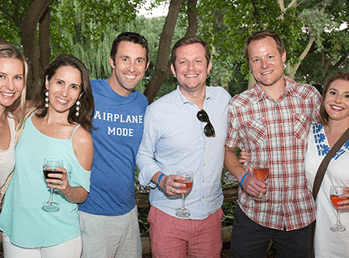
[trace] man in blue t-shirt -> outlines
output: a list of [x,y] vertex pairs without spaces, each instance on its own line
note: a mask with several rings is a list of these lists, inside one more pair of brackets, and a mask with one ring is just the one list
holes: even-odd
[[95,104],[95,111],[93,125],[96,129],[92,133],[94,148],[94,159],[91,176],[91,186],[88,198],[84,203],[79,205],[80,225],[82,234],[83,246],[82,257],[142,257],[142,249],[138,223],[138,214],[135,199],[134,183],[135,177],[135,160],[139,145],[142,138],[144,113],[148,103],[146,97],[133,89],[142,79],[149,64],[149,50],[145,37],[136,33],[126,32],[121,34],[114,40],[109,60],[112,69],[112,73],[109,79],[99,79],[91,81]]

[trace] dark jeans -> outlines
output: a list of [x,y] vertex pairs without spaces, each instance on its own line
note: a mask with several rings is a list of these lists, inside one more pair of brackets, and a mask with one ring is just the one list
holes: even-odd
[[270,239],[273,239],[274,245],[276,252],[276,258],[311,258],[312,250],[313,223],[304,228],[291,231],[276,230],[262,226],[248,218],[237,204],[234,213],[234,218],[233,229],[231,239],[231,245],[229,257],[232,258],[265,258],[267,254],[267,251]]

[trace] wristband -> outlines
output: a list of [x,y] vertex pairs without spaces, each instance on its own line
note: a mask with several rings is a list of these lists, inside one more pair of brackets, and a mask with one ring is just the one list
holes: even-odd
[[158,187],[161,188],[160,185],[160,184],[162,177],[166,174],[163,173],[162,172],[158,178]]
[[243,186],[243,182],[247,175],[251,175],[248,173],[246,173],[246,175],[245,173],[241,179],[240,184],[242,188]]

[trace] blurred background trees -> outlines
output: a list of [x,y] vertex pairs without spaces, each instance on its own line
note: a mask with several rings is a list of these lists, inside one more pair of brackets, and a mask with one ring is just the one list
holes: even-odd
[[136,88],[145,94],[150,102],[176,88],[176,81],[169,71],[169,54],[174,42],[186,35],[196,35],[205,39],[211,45],[213,66],[208,81],[208,85],[222,85],[233,95],[246,89],[250,80],[249,69],[243,53],[244,42],[252,32],[262,29],[273,29],[283,36],[287,53],[287,64],[286,73],[297,81],[304,83],[322,83],[327,74],[349,67],[348,63],[349,51],[348,4],[346,0],[218,0],[152,0],[152,7],[162,4],[169,8],[168,16],[148,18],[139,15],[138,9],[146,4],[146,0],[125,1],[121,0],[54,0],[0,0],[0,42],[7,42],[22,49],[30,63],[30,69],[28,98],[32,98],[45,68],[58,54],[71,53],[81,59],[89,69],[91,78],[108,78],[110,73],[108,59],[112,42],[119,33],[125,31],[134,31],[142,34],[147,38],[150,48],[150,65],[145,77]]

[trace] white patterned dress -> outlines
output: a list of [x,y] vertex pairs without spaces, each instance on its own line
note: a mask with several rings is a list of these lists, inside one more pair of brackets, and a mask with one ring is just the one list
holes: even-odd
[[[341,212],[341,223],[347,227],[346,231],[342,232],[334,232],[330,230],[330,227],[336,223],[336,210],[332,204],[330,198],[330,185],[344,185],[349,186],[349,139],[334,156],[329,164],[317,197],[316,204],[317,208],[315,240],[315,257],[338,258],[349,257],[349,211],[345,212]],[[305,168],[308,181],[312,190],[315,177],[319,165],[330,149],[324,128],[320,123],[316,125],[312,125],[309,135],[308,142],[308,146],[305,158]]]

